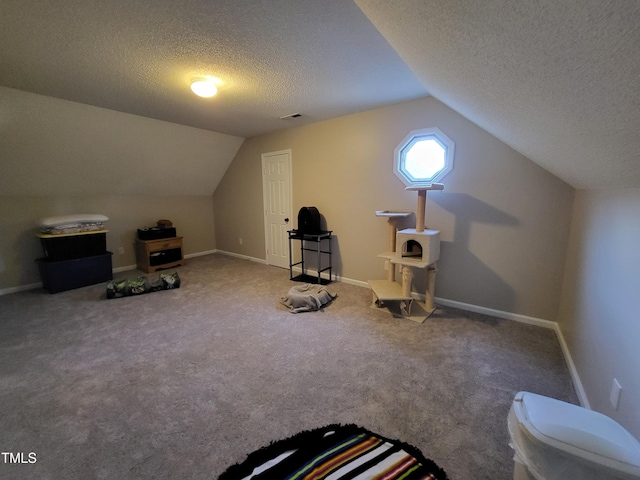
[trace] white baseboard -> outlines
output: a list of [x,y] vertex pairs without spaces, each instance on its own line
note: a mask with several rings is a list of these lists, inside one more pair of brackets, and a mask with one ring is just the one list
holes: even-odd
[[267,265],[267,260],[254,257],[253,257],[226,251],[217,249],[210,252],[211,253],[217,253],[226,255],[254,262],[263,264]]
[[112,269],[113,273],[117,273],[125,271],[133,270],[137,269],[137,267],[134,263],[134,265],[131,265],[119,267]]
[[573,384],[581,406],[591,409],[590,403],[583,385],[577,371],[570,352],[558,323],[554,322],[555,324],[554,328],[570,373]]
[[555,329],[556,322],[518,314],[503,311],[466,303],[435,297],[434,300],[438,304],[467,311],[484,314],[496,317],[539,326],[550,329]]
[[11,287],[3,289],[0,290],[0,296],[34,289],[38,288],[42,288],[42,283],[32,283],[34,284],[29,284],[15,287]]
[[[340,282],[354,285],[362,287],[369,288],[369,283],[358,280],[351,279],[346,277],[342,277],[332,273],[332,281],[336,282]],[[317,277],[317,271],[312,269],[306,269],[306,274],[313,277]],[[295,266],[292,270],[298,274],[302,273],[301,267]],[[325,276],[322,278],[326,278],[326,274]]]
[[337,281],[338,281],[349,284],[363,287],[368,288],[370,288],[369,284],[366,282],[358,280],[356,280],[345,277],[336,276]]
[[191,258],[208,255],[218,252],[218,250],[214,249],[215,250],[211,250],[194,253],[184,255],[184,258],[189,259],[187,258]]

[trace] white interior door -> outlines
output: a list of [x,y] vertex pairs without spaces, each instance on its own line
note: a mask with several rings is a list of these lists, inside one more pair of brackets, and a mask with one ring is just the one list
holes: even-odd
[[291,170],[291,150],[282,151],[262,154],[264,207],[265,217],[265,239],[267,264],[289,269],[288,231],[293,228],[291,208],[292,201]]

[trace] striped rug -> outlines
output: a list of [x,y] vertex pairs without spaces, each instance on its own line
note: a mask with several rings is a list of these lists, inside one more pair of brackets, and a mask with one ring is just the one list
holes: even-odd
[[385,438],[355,425],[330,425],[325,427],[300,433],[290,438],[275,442],[249,455],[245,461],[230,467],[218,480],[370,480],[447,480],[447,474],[431,460],[425,458],[418,449],[402,442]]

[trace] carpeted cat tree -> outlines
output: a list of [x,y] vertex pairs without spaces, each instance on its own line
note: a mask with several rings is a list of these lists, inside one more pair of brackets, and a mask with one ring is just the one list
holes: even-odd
[[[421,323],[436,310],[433,301],[435,289],[436,271],[436,264],[440,254],[440,232],[437,230],[425,229],[426,198],[428,190],[442,190],[445,186],[439,182],[426,185],[407,187],[406,190],[418,192],[418,204],[416,218],[416,228],[410,228],[398,230],[395,223],[398,218],[410,216],[410,212],[377,211],[376,216],[387,217],[389,225],[389,250],[377,256],[386,259],[389,263],[388,276],[387,280],[368,280],[373,292],[373,305],[377,308],[385,308],[391,313]],[[427,282],[424,302],[417,301],[412,295],[413,268],[426,269],[427,277]],[[398,265],[401,275],[401,283],[396,282],[396,265]]]

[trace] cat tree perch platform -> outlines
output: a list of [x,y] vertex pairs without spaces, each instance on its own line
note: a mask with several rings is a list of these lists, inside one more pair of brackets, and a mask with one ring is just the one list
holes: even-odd
[[[444,184],[429,184],[422,186],[407,187],[406,190],[418,191],[418,210],[416,216],[416,229],[410,229],[396,230],[395,219],[409,216],[411,212],[376,211],[376,216],[387,217],[389,225],[389,250],[377,256],[389,261],[389,267],[387,280],[368,280],[373,292],[373,307],[382,308],[395,315],[421,323],[435,311],[433,301],[435,288],[436,264],[440,254],[440,232],[436,230],[425,229],[424,225],[427,190],[440,190],[444,189]],[[413,268],[427,269],[427,285],[424,302],[420,302],[414,299],[411,291],[413,275]],[[402,276],[402,284],[395,281],[396,265],[398,265]]]

